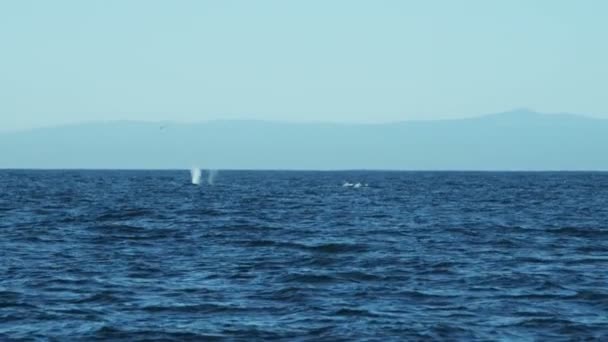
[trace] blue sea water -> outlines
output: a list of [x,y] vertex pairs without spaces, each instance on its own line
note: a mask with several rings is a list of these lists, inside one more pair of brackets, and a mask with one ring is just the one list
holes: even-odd
[[[305,341],[400,340],[608,340],[608,173],[385,172],[339,172],[219,171],[214,185],[192,186],[189,171],[38,171],[0,170],[0,340],[300,340]],[[363,184],[360,188],[342,186],[346,182]]]

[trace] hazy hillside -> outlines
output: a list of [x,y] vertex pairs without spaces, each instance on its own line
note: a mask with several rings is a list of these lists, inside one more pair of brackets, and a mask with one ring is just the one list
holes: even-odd
[[608,121],[566,114],[547,115],[526,111],[514,111],[471,119],[436,121],[423,121],[370,125],[308,123],[301,124],[254,121],[218,121],[195,124],[167,124],[136,122],[116,122],[83,124],[0,134],[0,168],[187,168],[193,165],[214,168],[263,169],[403,169],[546,170],[608,170]]

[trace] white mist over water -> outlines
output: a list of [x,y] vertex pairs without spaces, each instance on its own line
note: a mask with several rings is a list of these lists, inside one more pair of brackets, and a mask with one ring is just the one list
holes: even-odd
[[345,187],[350,187],[357,188],[364,187],[368,187],[368,185],[367,183],[363,183],[365,184],[359,182],[355,183],[350,183],[347,181],[345,182],[344,182],[342,186]]
[[191,178],[192,184],[196,185],[200,185],[201,179],[201,169],[197,167],[194,167],[190,170],[191,174]]
[[218,173],[218,170],[214,170],[210,169],[208,170],[208,174],[207,183],[210,185],[214,185],[214,182],[216,177]]

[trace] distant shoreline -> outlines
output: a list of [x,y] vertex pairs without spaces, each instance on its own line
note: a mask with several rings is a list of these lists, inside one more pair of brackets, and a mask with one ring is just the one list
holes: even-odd
[[180,169],[201,166],[206,168],[247,170],[342,171],[362,170],[379,171],[566,171],[608,171],[608,159],[604,157],[608,146],[608,120],[595,119],[569,114],[544,114],[531,111],[511,111],[469,119],[370,124],[291,123],[260,121],[218,121],[196,124],[159,124],[139,122],[114,122],[67,126],[0,135],[0,167],[19,169]]

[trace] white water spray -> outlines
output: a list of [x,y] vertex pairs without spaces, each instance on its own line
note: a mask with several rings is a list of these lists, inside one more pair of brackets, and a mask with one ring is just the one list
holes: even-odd
[[191,174],[191,178],[192,184],[196,185],[200,185],[201,179],[201,172],[200,168],[196,167],[194,167],[190,170]]
[[368,187],[368,184],[366,183],[359,183],[361,182],[354,183],[344,182],[342,186],[345,187],[359,188],[362,187]]
[[214,170],[210,169],[209,171],[208,169],[208,176],[207,181],[208,185],[214,185],[215,180],[216,176],[217,178],[218,170]]

